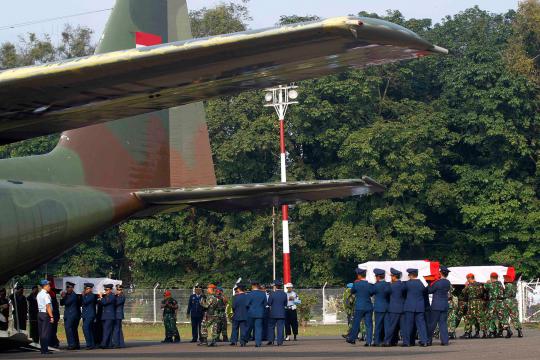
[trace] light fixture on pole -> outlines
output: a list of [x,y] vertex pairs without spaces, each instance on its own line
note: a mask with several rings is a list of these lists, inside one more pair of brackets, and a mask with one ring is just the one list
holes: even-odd
[[[299,103],[295,100],[298,96],[297,86],[279,86],[279,87],[266,90],[265,99],[267,103],[264,107],[274,107],[279,118],[280,130],[280,152],[281,174],[281,182],[286,183],[286,161],[285,138],[285,127],[284,125],[285,115],[289,105]],[[282,212],[283,234],[283,279],[284,283],[291,282],[290,259],[289,237],[288,220],[288,205],[282,205]]]

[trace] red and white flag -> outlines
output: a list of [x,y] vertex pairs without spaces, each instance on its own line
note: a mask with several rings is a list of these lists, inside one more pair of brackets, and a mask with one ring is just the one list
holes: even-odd
[[138,48],[155,45],[162,44],[162,38],[161,36],[148,33],[140,32],[136,32],[135,35],[136,44],[136,48]]

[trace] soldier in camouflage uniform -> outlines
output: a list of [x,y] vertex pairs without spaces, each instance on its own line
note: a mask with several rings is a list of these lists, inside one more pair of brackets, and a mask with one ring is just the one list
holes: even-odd
[[456,339],[456,329],[458,322],[458,318],[457,318],[460,313],[459,299],[456,290],[452,285],[449,294],[450,295],[449,300],[448,321],[449,339]]
[[176,321],[176,312],[178,308],[178,304],[176,300],[171,296],[171,292],[167,289],[164,294],[164,298],[161,303],[161,307],[163,310],[163,321],[165,329],[165,338],[162,343],[180,342],[180,336],[177,328]]
[[488,300],[487,305],[486,317],[489,333],[488,337],[493,338],[498,336],[498,329],[503,327],[504,306],[503,299],[504,288],[502,284],[498,279],[498,274],[494,272],[490,276],[490,280],[485,285],[486,292]]
[[[483,333],[483,338],[487,338],[487,327],[485,319],[485,290],[483,284],[476,282],[475,279],[474,274],[467,274],[467,282],[463,291],[465,299],[467,300],[468,309],[465,318],[465,334],[459,338],[480,338],[479,329],[481,329]],[[473,325],[477,328],[476,332],[474,336],[472,334],[472,329]]]
[[351,284],[347,284],[347,286],[343,294],[343,305],[345,313],[347,317],[347,322],[348,328],[346,333],[341,335],[343,338],[347,338],[351,330],[352,326],[352,322],[354,313],[355,299],[355,295],[351,293],[352,282]]
[[227,327],[227,319],[226,308],[228,304],[228,301],[226,297],[223,293],[223,288],[217,286],[216,293],[216,297],[218,300],[218,305],[217,309],[218,315],[218,340],[220,335],[222,336],[222,342],[228,342]]
[[511,277],[505,275],[505,288],[503,294],[503,315],[502,319],[503,323],[503,327],[507,330],[506,338],[510,338],[513,334],[510,327],[509,320],[518,333],[518,337],[523,337],[522,326],[519,317],[517,295],[517,288]]
[[218,329],[219,317],[218,305],[219,301],[215,294],[216,289],[216,285],[210,283],[207,288],[207,294],[201,298],[201,305],[205,310],[205,312],[201,326],[201,340],[198,345],[216,346],[216,343],[219,337]]

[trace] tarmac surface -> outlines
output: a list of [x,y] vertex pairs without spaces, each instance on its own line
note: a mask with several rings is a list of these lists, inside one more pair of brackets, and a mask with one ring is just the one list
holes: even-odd
[[225,343],[220,343],[216,348],[201,347],[191,343],[169,344],[162,344],[154,342],[136,342],[128,343],[126,349],[65,351],[43,356],[35,352],[16,352],[0,353],[0,359],[33,359],[42,358],[87,359],[170,359],[174,358],[183,359],[286,359],[348,359],[360,357],[372,360],[403,359],[415,359],[437,360],[442,359],[475,360],[483,359],[496,360],[536,360],[540,359],[540,330],[526,330],[523,338],[495,339],[453,340],[449,346],[440,346],[437,340],[433,346],[425,348],[416,346],[407,348],[397,347],[386,348],[372,347],[365,347],[359,342],[355,345],[346,344],[341,338],[315,337],[303,338],[296,342],[286,342],[284,346],[264,346],[260,348],[255,348],[252,342],[243,348],[230,346]]

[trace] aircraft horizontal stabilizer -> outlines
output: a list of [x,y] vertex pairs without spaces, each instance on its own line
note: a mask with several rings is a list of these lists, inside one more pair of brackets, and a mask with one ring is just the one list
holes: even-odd
[[256,209],[287,204],[295,204],[301,202],[365,195],[384,191],[384,187],[368,177],[360,179],[292,182],[282,183],[224,185],[208,187],[178,188],[150,189],[134,193],[142,202],[149,206],[156,206],[165,208],[170,207],[194,206],[223,211]]

